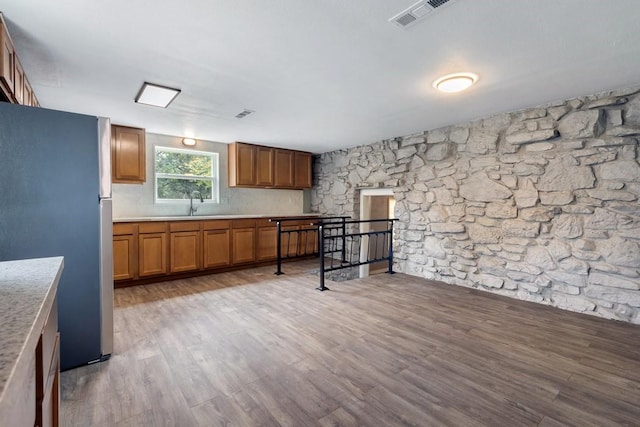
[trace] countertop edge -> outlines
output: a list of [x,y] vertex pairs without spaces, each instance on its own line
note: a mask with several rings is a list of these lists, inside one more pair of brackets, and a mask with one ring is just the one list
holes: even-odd
[[242,214],[232,215],[232,214],[192,216],[185,216],[141,217],[131,217],[113,218],[113,223],[138,222],[145,222],[180,221],[211,220],[242,219],[249,219],[254,218],[258,219],[271,218],[302,217],[315,217],[321,215],[317,213],[304,213],[302,214],[279,215],[275,214]]
[[31,367],[29,363],[34,360],[33,370],[35,367],[35,354],[40,335],[44,326],[47,317],[53,305],[64,266],[64,257],[49,257],[21,261],[51,260],[52,261],[57,260],[58,264],[54,274],[50,280],[50,284],[37,313],[30,327],[27,337],[22,346],[17,359],[9,371],[7,378],[0,392],[0,420],[6,414],[13,409],[12,407],[17,404],[20,399],[24,399],[24,397],[12,392],[15,388],[24,387],[27,380],[24,376],[28,374]]

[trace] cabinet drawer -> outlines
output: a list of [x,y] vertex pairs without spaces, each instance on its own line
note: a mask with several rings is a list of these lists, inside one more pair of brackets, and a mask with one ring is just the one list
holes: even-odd
[[229,220],[211,220],[207,221],[203,221],[203,230],[218,230],[229,229],[231,226],[231,221]]
[[232,221],[232,226],[234,229],[241,228],[251,228],[256,226],[256,220],[254,219],[237,219]]
[[131,223],[114,223],[113,226],[113,235],[130,235],[134,234],[137,224]]
[[276,222],[270,222],[268,218],[264,218],[262,219],[258,219],[257,222],[257,226],[260,227],[276,227]]
[[178,231],[200,231],[200,221],[193,221],[171,222],[169,224],[170,230],[171,232]]
[[138,223],[138,231],[140,234],[147,233],[158,233],[165,232],[167,227],[167,222],[147,222],[145,223]]

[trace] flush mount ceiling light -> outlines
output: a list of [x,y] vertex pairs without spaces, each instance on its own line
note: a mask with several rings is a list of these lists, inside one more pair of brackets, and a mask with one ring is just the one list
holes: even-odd
[[170,104],[181,91],[180,89],[177,89],[144,82],[140,90],[135,98],[135,102],[137,103],[154,106],[165,108]]
[[443,92],[452,93],[463,91],[473,85],[479,79],[477,74],[465,72],[461,73],[450,74],[442,77],[433,82],[433,87]]
[[182,143],[183,145],[188,146],[195,146],[197,142],[195,139],[191,138],[183,138]]

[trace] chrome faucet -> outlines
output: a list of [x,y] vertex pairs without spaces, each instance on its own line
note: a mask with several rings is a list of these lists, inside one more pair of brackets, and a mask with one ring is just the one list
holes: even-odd
[[195,190],[187,193],[190,199],[190,201],[189,216],[193,216],[197,210],[197,207],[194,207],[193,202],[194,195],[197,194],[202,204],[204,201],[202,194],[200,191]]

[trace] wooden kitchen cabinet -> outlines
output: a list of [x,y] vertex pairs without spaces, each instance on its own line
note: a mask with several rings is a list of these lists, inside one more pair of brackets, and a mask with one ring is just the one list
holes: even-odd
[[200,243],[200,221],[184,221],[186,222],[169,223],[170,233],[170,272],[174,273],[197,270],[200,268],[200,258],[201,254]]
[[138,276],[141,277],[165,274],[167,273],[167,248],[166,223],[143,223],[138,226]]
[[145,135],[145,130],[140,128],[135,128],[117,125],[112,125],[111,148],[112,160],[112,181],[115,183],[130,183],[141,184],[146,181]]
[[135,239],[133,235],[114,235],[113,240],[113,256],[114,280],[123,280],[136,278],[136,262]]
[[279,188],[294,188],[294,152],[290,150],[276,149],[275,151],[274,182],[275,186]]
[[294,161],[295,165],[294,170],[295,174],[294,179],[294,188],[307,189],[312,187],[312,155],[309,153],[296,151],[294,157]]
[[228,184],[230,187],[257,186],[256,159],[257,153],[256,146],[237,142],[229,145],[228,150]]
[[26,74],[21,64],[15,49],[2,14],[0,12],[0,100],[4,100],[11,103],[15,103],[30,106],[39,106],[32,89],[28,82]]
[[227,266],[231,264],[231,238],[230,221],[226,220],[205,221],[203,224],[203,268],[207,269]]
[[30,105],[28,106],[38,107],[37,102],[32,89],[28,81],[25,76],[23,91],[24,106],[25,105]]
[[[281,240],[281,255],[284,257],[291,256],[291,257],[295,256],[300,253],[299,250],[299,233],[295,232],[293,233],[282,233]],[[281,226],[281,231],[295,231],[301,229],[297,223],[285,222]]]
[[57,297],[53,304],[40,337],[36,350],[36,426],[58,426],[60,399],[59,362],[60,358],[59,353],[59,349],[60,335],[58,331]]
[[27,105],[24,101],[24,89],[25,77],[24,70],[17,56],[14,55],[14,90],[13,97],[16,103],[21,104]]
[[256,220],[232,220],[232,264],[238,264],[254,262],[256,258],[255,254],[256,244]]
[[276,249],[277,245],[277,231],[276,224],[268,222],[268,220],[258,220],[257,235],[256,260],[263,261],[276,259],[277,255]]
[[275,149],[268,147],[256,146],[256,185],[262,187],[270,187],[274,186],[274,159]]
[[[119,223],[113,224],[113,250],[114,279],[117,287],[163,280],[173,277],[181,277],[208,273],[218,270],[238,269],[275,261],[277,244],[276,225],[263,218],[239,218],[237,219],[179,220],[166,222],[154,221]],[[283,240],[283,255],[288,251],[290,255],[301,254],[313,254],[317,239],[317,234],[306,239],[302,236],[291,235],[291,241]],[[293,222],[283,224],[283,229],[293,229],[304,228],[313,219]]]
[[311,153],[269,147],[238,142],[228,145],[228,179],[229,187],[300,189],[305,188],[311,188]]
[[13,44],[9,36],[4,19],[0,19],[0,77],[0,84],[3,93],[7,100],[12,101],[14,89],[15,63],[15,53]]
[[135,225],[126,223],[117,223],[113,225],[113,256],[114,280],[124,280],[137,278],[137,228]]

